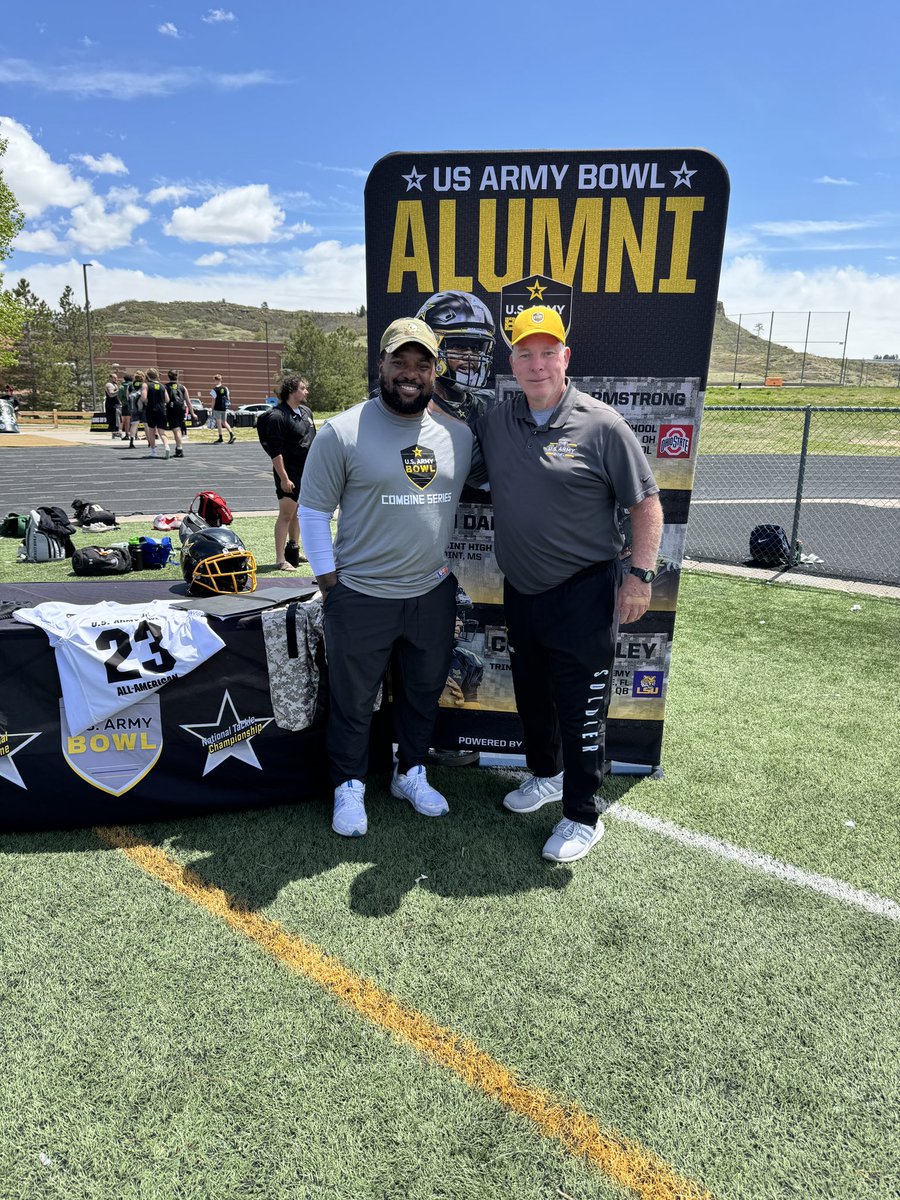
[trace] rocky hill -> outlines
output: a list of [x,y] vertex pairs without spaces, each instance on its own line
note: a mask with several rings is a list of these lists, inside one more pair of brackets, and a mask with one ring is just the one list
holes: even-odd
[[[301,312],[217,302],[152,302],[129,301],[95,310],[110,334],[228,340],[264,340],[267,328],[269,341],[285,341]],[[817,383],[839,383],[842,367],[840,358],[826,357],[800,351],[774,343],[769,347],[766,337],[758,337],[729,318],[720,300],[717,307],[709,371],[709,383],[760,382],[764,377],[768,360],[768,376],[783,378],[785,382],[800,382]],[[852,361],[844,365],[844,383],[864,383],[889,385],[896,382],[899,364]],[[343,324],[363,339],[367,333],[365,313],[308,313],[325,333]]]

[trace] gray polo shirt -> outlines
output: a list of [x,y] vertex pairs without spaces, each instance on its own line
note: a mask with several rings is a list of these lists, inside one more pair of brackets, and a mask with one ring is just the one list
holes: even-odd
[[389,409],[375,396],[328,421],[319,431],[309,450],[301,485],[300,505],[331,514],[340,507],[334,551],[337,574],[342,584],[370,596],[406,598],[422,595],[436,587],[450,572],[443,553],[451,536],[456,506],[472,465],[474,437],[467,425],[451,418],[425,412],[415,418],[400,417]]
[[625,543],[615,518],[617,504],[627,508],[660,491],[639,442],[624,419],[602,402],[580,392],[569,382],[546,427],[536,425],[523,393],[493,408],[477,420],[475,427],[485,460],[494,508],[496,557],[501,570],[518,591],[534,595],[558,585],[586,567],[615,558]]

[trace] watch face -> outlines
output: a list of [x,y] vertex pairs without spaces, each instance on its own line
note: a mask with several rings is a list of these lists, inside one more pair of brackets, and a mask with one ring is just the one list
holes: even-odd
[[631,573],[635,575],[646,583],[652,583],[656,577],[656,572],[651,569],[642,569],[635,567],[630,567]]

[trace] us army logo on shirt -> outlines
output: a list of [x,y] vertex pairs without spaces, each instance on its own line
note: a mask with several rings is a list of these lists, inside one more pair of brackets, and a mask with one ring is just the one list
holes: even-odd
[[433,450],[416,444],[400,451],[406,478],[419,489],[425,489],[433,482],[437,474],[437,467],[435,454]]

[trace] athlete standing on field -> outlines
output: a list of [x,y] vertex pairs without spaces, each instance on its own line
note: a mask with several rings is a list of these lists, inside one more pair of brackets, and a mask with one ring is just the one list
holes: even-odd
[[[425,767],[441,692],[446,682],[453,644],[457,583],[444,557],[461,491],[471,471],[475,439],[465,423],[426,411],[435,385],[438,345],[430,326],[414,317],[393,321],[380,340],[379,390],[367,400],[324,424],[310,449],[301,486],[299,514],[303,544],[322,591],[331,701],[327,745],[335,791],[332,829],[345,837],[366,833],[365,786],[371,717],[379,687],[393,655],[393,697],[399,760],[390,786],[393,795],[407,799],[421,815],[440,816],[448,812],[447,800],[427,782]],[[337,539],[332,547],[329,519],[340,508]]]

